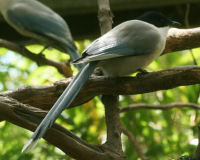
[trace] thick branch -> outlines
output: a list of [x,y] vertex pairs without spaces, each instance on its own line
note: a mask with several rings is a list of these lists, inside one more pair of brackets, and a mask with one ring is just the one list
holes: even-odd
[[[79,138],[71,132],[65,129],[59,125],[58,124],[54,124],[52,128],[49,129],[44,138],[49,142],[55,146],[59,148],[67,154],[78,160],[110,160],[111,156],[117,159],[118,155],[108,151],[104,151],[98,147],[91,145],[84,141]],[[47,114],[43,111],[27,105],[25,105],[13,99],[8,97],[4,97],[0,96],[0,119],[2,120],[6,120],[12,123],[32,131],[34,131],[36,127],[40,122],[43,117]]]
[[54,67],[58,69],[59,72],[63,74],[67,77],[71,77],[72,75],[72,71],[70,67],[70,64],[68,63],[64,63],[58,62],[48,59],[45,58],[45,57],[38,54],[35,54],[31,52],[24,47],[12,42],[6,40],[0,39],[0,47],[3,47],[14,51],[34,61],[39,65],[49,65]]
[[170,29],[168,34],[167,41],[165,49],[163,53],[167,53],[177,51],[189,49],[200,47],[200,27],[196,28],[190,29],[178,29],[174,28]]
[[113,15],[110,8],[109,0],[98,0],[98,8],[99,6],[98,14],[98,18],[101,31],[101,35],[105,34],[107,32],[112,29],[112,25],[113,21],[112,22],[113,16]]
[[[76,98],[72,105],[73,106],[82,104],[93,98],[94,96],[106,94],[107,95],[123,95],[138,94],[152,92],[160,90],[164,90],[174,88],[180,86],[192,85],[196,84],[200,84],[200,67],[196,66],[183,66],[185,67],[180,67],[168,69],[156,72],[153,72],[143,76],[139,77],[127,77],[113,78],[97,77],[91,77]],[[41,108],[47,110],[52,106],[60,95],[70,82],[71,78],[65,79],[67,80],[57,82],[51,85],[47,85],[38,87],[31,86],[23,87],[13,91],[9,91],[0,93],[0,95],[5,96],[9,96],[25,104],[34,104],[34,107]]]
[[121,138],[120,120],[119,114],[119,110],[118,105],[119,107],[118,100],[118,96],[107,95],[103,95],[102,102],[104,103],[105,107],[105,114],[107,130],[107,140],[105,144],[103,145],[107,148],[119,154],[123,155],[122,149]]
[[[119,155],[112,152],[105,150],[104,152],[99,145],[99,147],[97,147],[89,144],[83,140],[79,138],[71,132],[69,131],[57,124],[54,124],[47,132],[45,136],[44,137],[48,142],[59,148],[64,152],[74,158],[78,160],[106,160],[117,159],[121,160],[121,156],[120,158]],[[47,113],[43,111],[27,105],[20,103],[14,99],[8,97],[4,97],[0,96],[0,119],[3,120],[7,120],[7,121],[32,131],[34,131],[41,120],[46,114]]]
[[[122,148],[121,139],[121,130],[119,126],[120,125],[120,121],[118,104],[119,98],[118,100],[118,95],[113,96],[112,94],[110,95],[103,95],[102,97],[102,101],[104,105],[105,109],[105,115],[107,130],[107,139],[105,145],[104,143],[104,147],[105,147],[117,154],[122,158],[120,159],[124,159]],[[98,0],[99,11],[98,16],[101,31],[101,35],[105,34],[107,32],[112,29],[112,20],[113,16],[111,12],[109,1],[110,0]]]
[[181,108],[190,107],[196,109],[200,109],[200,105],[199,105],[192,103],[183,103],[179,102],[181,103],[173,103],[161,105],[156,105],[140,104],[132,104],[128,106],[120,108],[120,112],[124,112],[133,110],[138,109],[155,109],[166,110],[174,108]]

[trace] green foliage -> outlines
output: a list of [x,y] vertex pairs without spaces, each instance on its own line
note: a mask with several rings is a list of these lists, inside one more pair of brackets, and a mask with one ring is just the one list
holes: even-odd
[[[191,141],[197,138],[197,126],[199,123],[199,111],[189,108],[185,108],[183,109],[173,109],[164,111],[158,110],[146,110],[144,109],[131,111],[121,114],[121,121],[125,127],[134,134],[141,146],[145,155],[151,159],[160,159],[165,160],[172,159],[176,159],[181,155],[188,155],[193,154],[196,146],[191,144]],[[50,84],[55,81],[64,78],[55,68],[47,66],[38,67],[36,63],[18,54],[12,52],[2,48],[0,50],[0,91],[4,91],[12,89],[16,89],[24,85],[43,85]],[[104,108],[98,98],[95,99],[79,107],[64,111],[57,122],[69,129],[82,138],[92,144],[99,144],[105,141],[105,131]],[[7,122],[0,122],[0,160],[8,159],[9,160],[55,160],[59,160],[66,159],[66,155],[51,145],[46,143],[44,140],[40,141],[38,146],[31,153],[21,154],[21,149],[32,133]],[[144,103],[153,105],[164,104],[175,102],[186,102],[199,103],[199,93],[200,89],[198,84],[193,86],[184,86],[169,90],[139,95],[120,96],[120,106],[126,106],[135,103]],[[184,51],[164,55],[159,58],[148,67],[148,70],[155,71],[182,65],[193,65],[193,60],[190,51]],[[130,140],[125,136],[123,136],[123,148],[129,160],[139,160],[138,156]],[[62,54],[55,50],[45,50],[45,57],[59,61],[64,61],[69,58],[66,54]],[[80,51],[84,49],[90,42],[88,39],[82,42],[77,42]],[[39,53],[42,48],[41,46],[33,45],[28,47],[33,53]],[[195,54],[200,52],[200,49],[194,49],[193,52],[198,62],[200,58],[200,54]]]
[[[184,154],[189,155],[193,155],[197,146],[191,145],[191,141],[198,137],[197,133],[198,133],[197,127],[199,123],[199,111],[189,108],[185,108],[183,109],[173,109],[164,111],[158,110],[146,110],[144,109],[131,111],[123,114],[122,119],[123,124],[133,133],[143,148],[146,156],[151,159],[163,159],[161,160],[177,159],[180,155]],[[150,93],[141,95],[129,96],[128,103],[122,102],[121,103],[123,106],[134,103],[144,103],[153,105],[162,104],[166,104],[174,102],[188,102],[199,103],[199,94],[200,88],[198,84],[193,86],[181,87],[165,91],[159,91],[154,93]],[[189,51],[183,51],[169,54],[162,56],[152,63],[148,68],[149,69],[154,71],[184,65],[193,65],[193,60]],[[134,147],[126,137],[124,144],[126,155],[128,155],[128,160],[137,159],[137,155],[134,151]],[[193,52],[197,54],[200,50],[198,49],[194,49]],[[200,57],[199,55],[195,54],[197,61],[199,61]],[[124,101],[127,101],[126,98],[124,98]]]

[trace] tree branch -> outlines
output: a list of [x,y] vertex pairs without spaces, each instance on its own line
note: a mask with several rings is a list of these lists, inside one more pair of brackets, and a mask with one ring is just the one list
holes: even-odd
[[9,49],[18,53],[34,61],[40,66],[45,65],[49,65],[54,67],[58,69],[59,72],[67,77],[71,77],[72,75],[72,71],[70,67],[70,64],[66,62],[64,63],[58,62],[48,59],[45,58],[45,57],[38,54],[35,54],[31,52],[24,47],[12,42],[6,40],[0,39],[0,47],[3,47]]
[[156,105],[140,104],[132,104],[128,106],[124,107],[122,107],[120,108],[120,112],[125,112],[137,109],[155,109],[166,110],[174,108],[181,108],[190,107],[196,109],[200,109],[200,105],[199,105],[192,103],[183,103],[179,102],[181,103],[173,103],[161,105]]
[[[85,103],[91,99],[95,96],[100,95],[122,95],[139,94],[158,91],[161,90],[171,89],[176,87],[189,85],[200,84],[200,67],[196,66],[185,66],[183,67],[178,67],[164,70],[156,72],[152,72],[146,75],[139,77],[121,77],[117,78],[95,77],[91,77],[88,81],[84,86],[81,91],[73,102],[71,106],[76,106]],[[62,81],[55,82],[54,84],[37,87],[31,86],[26,86],[12,91],[8,91],[0,93],[1,96],[8,96],[18,100],[20,102],[26,104],[34,105],[34,107],[40,108],[44,110],[49,110],[61,94],[71,81],[71,77],[67,79]]]
[[123,155],[121,140],[121,134],[120,123],[119,110],[118,105],[119,107],[118,100],[118,96],[107,95],[103,95],[102,100],[102,101],[105,106],[105,114],[107,130],[107,140],[105,144],[103,145],[107,148],[120,155]]
[[182,50],[191,49],[195,48],[200,47],[200,27],[196,28],[190,29],[181,29],[171,28],[168,33],[167,41],[165,49],[163,52],[163,54],[166,53],[178,51]]
[[129,139],[132,143],[139,157],[143,160],[148,160],[145,156],[142,151],[142,149],[140,145],[132,133],[121,124],[120,126],[122,131]]
[[98,8],[99,6],[98,13],[98,17],[101,33],[101,35],[105,34],[107,32],[112,29],[112,25],[113,21],[112,18],[113,20],[113,15],[110,8],[109,0],[98,0]]
[[[117,158],[121,160],[118,155],[108,151],[103,151],[101,146],[97,147],[89,144],[61,126],[57,124],[54,124],[47,132],[44,137],[46,140],[55,146],[59,148],[64,152],[72,157],[77,159],[78,160],[110,160],[111,157]],[[34,131],[44,116],[45,116],[46,112],[43,111],[27,105],[20,103],[14,99],[8,97],[4,97],[0,96],[0,116],[1,120],[6,120],[16,125],[20,126],[29,130]]]
[[[124,159],[125,158],[123,154],[122,148],[121,137],[121,130],[119,126],[120,125],[120,121],[118,104],[119,100],[118,95],[105,95],[105,93],[102,97],[102,101],[104,105],[105,109],[105,115],[107,130],[107,138],[106,143],[102,146],[109,150],[119,155],[121,159]],[[105,34],[107,32],[112,29],[112,25],[113,21],[112,20],[113,16],[110,7],[109,0],[98,0],[98,5],[99,9],[98,16],[101,32],[101,35]]]

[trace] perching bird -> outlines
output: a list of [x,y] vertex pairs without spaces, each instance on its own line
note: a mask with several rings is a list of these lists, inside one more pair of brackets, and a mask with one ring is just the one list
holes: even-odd
[[165,47],[166,39],[169,28],[169,26],[176,26],[180,24],[167,18],[163,14],[156,12],[149,12],[134,20],[127,21],[122,23],[111,30],[101,37],[97,39],[88,46],[83,52],[82,57],[76,60],[75,63],[86,63],[85,67],[76,75],[60,97],[37,128],[33,135],[23,148],[22,152],[26,150],[31,150],[36,144],[39,139],[46,133],[47,129],[51,127],[55,121],[64,109],[68,108],[85,83],[98,65],[103,71],[104,75],[113,77],[125,75],[136,72],[137,70],[145,67],[149,64],[156,58],[160,56],[163,51]]
[[[10,25],[21,34],[25,36],[30,37],[34,39],[42,42],[49,46],[53,47],[61,51],[69,54],[72,61],[80,57],[77,51],[77,49],[73,41],[70,30],[64,19],[52,10],[38,1],[36,0],[0,0],[0,11],[5,19],[8,23]],[[83,64],[75,64],[79,69],[82,68]]]

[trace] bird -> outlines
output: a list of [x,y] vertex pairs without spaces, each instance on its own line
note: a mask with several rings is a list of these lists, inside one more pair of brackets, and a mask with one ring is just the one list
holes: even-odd
[[97,66],[101,68],[105,76],[110,77],[117,77],[130,74],[135,72],[139,69],[143,69],[155,59],[160,56],[163,51],[165,47],[167,35],[168,31],[170,27],[176,27],[180,26],[180,23],[171,20],[161,13],[156,11],[148,12],[133,20],[126,21],[118,25],[108,32],[102,36],[91,43],[83,52],[81,57],[73,62],[78,64],[85,63],[85,65],[77,75],[73,79],[45,117],[39,125],[32,136],[27,143],[23,146],[22,152],[29,151],[34,148],[38,141],[46,132],[53,124],[58,117],[64,109],[68,108]]
[[[40,2],[36,0],[0,0],[0,11],[2,15],[9,25],[22,35],[28,37],[43,43],[48,46],[50,46],[70,55],[71,62],[80,57],[80,55],[78,52],[73,40],[69,27],[63,18],[51,9]],[[74,64],[80,70],[85,64]]]

